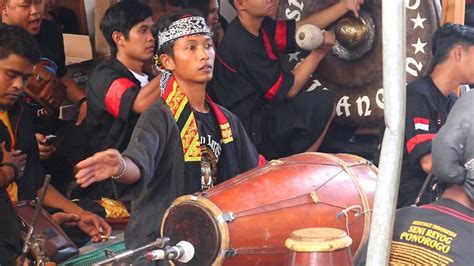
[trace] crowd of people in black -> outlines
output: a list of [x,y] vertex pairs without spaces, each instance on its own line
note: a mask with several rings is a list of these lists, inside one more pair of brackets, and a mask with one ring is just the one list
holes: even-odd
[[[150,223],[151,219],[159,221],[173,200],[179,196],[205,190],[272,159],[308,151],[318,151],[335,115],[335,94],[327,90],[302,91],[306,82],[335,43],[334,35],[326,30],[323,44],[308,54],[304,61],[290,72],[281,65],[280,56],[296,51],[295,31],[304,24],[313,24],[323,29],[350,11],[356,16],[364,0],[342,0],[299,21],[274,19],[279,1],[243,0],[228,0],[238,14],[229,24],[219,13],[219,0],[126,0],[110,6],[100,22],[100,29],[111,50],[111,59],[100,62],[91,73],[86,88],[80,88],[67,73],[62,34],[72,23],[60,24],[61,12],[51,0],[46,11],[44,0],[1,0],[0,47],[0,141],[2,146],[0,170],[0,265],[14,265],[21,248],[20,229],[14,206],[19,201],[35,199],[46,173],[53,175],[53,180],[46,193],[45,206],[56,222],[77,226],[67,229],[76,244],[104,241],[111,233],[111,227],[105,220],[105,213],[95,201],[105,197],[123,200],[131,211],[131,217],[125,232],[126,248],[136,248],[160,237],[160,222]],[[446,24],[437,30],[432,39],[433,69],[427,76],[408,84],[404,152],[398,208],[412,205],[427,176],[434,168],[437,181],[447,185],[442,199],[421,209],[416,208],[400,209],[396,223],[401,234],[394,234],[395,245],[414,244],[402,236],[409,226],[423,218],[425,223],[435,223],[433,212],[450,212],[454,218],[447,225],[440,219],[439,226],[461,234],[452,224],[474,229],[474,198],[472,194],[472,157],[469,149],[461,158],[453,158],[461,169],[455,178],[436,162],[431,143],[450,120],[448,114],[458,98],[452,91],[460,84],[474,84],[474,29],[464,25]],[[66,100],[78,106],[78,115],[75,121],[59,120],[57,114],[25,92],[38,64],[44,67],[65,86]],[[472,260],[472,254],[459,243],[473,238],[452,237],[451,250],[435,258],[443,262],[459,263]],[[470,122],[454,120],[465,126],[457,130],[465,132],[464,137],[451,144],[469,147]],[[427,204],[435,200],[428,190],[421,203]],[[432,247],[431,254],[440,251]],[[419,249],[430,248],[420,244]]]

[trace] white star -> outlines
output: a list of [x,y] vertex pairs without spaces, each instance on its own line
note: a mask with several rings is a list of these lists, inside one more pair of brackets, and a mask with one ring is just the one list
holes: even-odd
[[422,27],[420,28],[424,29],[424,25],[423,24],[425,20],[426,22],[426,18],[422,18],[420,17],[420,13],[417,13],[417,17],[415,19],[411,19],[414,23],[414,28],[412,29],[416,29],[418,27]]
[[290,53],[289,56],[289,62],[293,61],[291,60],[299,61],[298,54],[299,56],[300,52],[296,52],[294,53]]
[[428,44],[426,43],[422,43],[419,37],[418,40],[416,44],[411,44],[415,49],[415,55],[419,52],[423,52],[421,53],[425,54],[424,47]]
[[317,88],[322,85],[319,81],[320,80],[315,79],[314,81],[313,79],[313,84],[306,90],[308,91],[312,91],[316,89]]

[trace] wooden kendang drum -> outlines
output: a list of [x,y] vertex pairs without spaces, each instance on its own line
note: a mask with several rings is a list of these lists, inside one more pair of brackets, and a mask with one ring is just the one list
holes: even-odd
[[353,265],[350,247],[352,240],[343,230],[332,228],[305,228],[293,232],[285,242],[285,245],[288,250],[285,260],[285,266],[314,266],[318,265],[333,266],[349,266]]
[[303,153],[271,162],[262,167],[248,171],[200,194],[184,196],[175,200],[165,214],[161,227],[162,235],[170,238],[173,245],[182,240],[190,241],[195,246],[195,257],[187,264],[196,265],[283,265],[286,251],[284,243],[290,233],[298,229],[312,227],[332,227],[346,231],[353,240],[352,253],[356,254],[359,248],[367,239],[370,226],[371,212],[376,184],[377,170],[370,162],[358,156],[343,154]]
[[[365,0],[360,12],[360,18],[355,18],[351,12],[326,28],[336,35],[336,43],[332,50],[321,63],[306,85],[306,90],[315,90],[325,88],[336,91],[336,121],[343,124],[355,126],[369,126],[378,125],[383,120],[384,99],[383,94],[382,51],[382,30],[381,7],[382,0]],[[406,70],[407,82],[412,81],[426,74],[429,70],[431,59],[431,40],[433,34],[438,27],[441,10],[440,0],[408,0],[406,4],[406,29],[407,33],[406,46]],[[278,19],[303,19],[317,11],[339,2],[339,0],[281,0],[278,12]],[[282,59],[286,67],[292,69],[304,59],[309,52],[299,50]]]

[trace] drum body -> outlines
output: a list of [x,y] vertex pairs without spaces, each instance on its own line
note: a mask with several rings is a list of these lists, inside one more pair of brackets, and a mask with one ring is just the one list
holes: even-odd
[[377,168],[361,157],[345,154],[332,155],[319,153],[303,153],[271,162],[262,167],[248,171],[200,194],[184,196],[176,199],[166,213],[162,223],[162,235],[171,238],[173,244],[183,240],[191,242],[196,250],[195,257],[187,264],[198,265],[283,265],[286,251],[285,241],[292,232],[298,229],[313,227],[330,227],[345,230],[353,240],[352,253],[353,255],[367,239],[370,226],[370,217],[377,177]]

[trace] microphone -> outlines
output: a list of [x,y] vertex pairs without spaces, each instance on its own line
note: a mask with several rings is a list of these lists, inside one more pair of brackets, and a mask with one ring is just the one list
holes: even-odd
[[163,249],[151,251],[146,253],[146,257],[148,261],[153,261],[166,259],[167,260],[178,260],[179,262],[186,263],[190,261],[193,257],[195,253],[195,249],[193,245],[189,242],[185,241],[181,241],[175,245],[177,246],[167,247]]
[[318,48],[323,44],[324,40],[323,31],[321,29],[314,25],[310,24],[306,24],[301,26],[298,30],[295,35],[296,42],[299,47],[304,50],[310,51],[314,50]]

